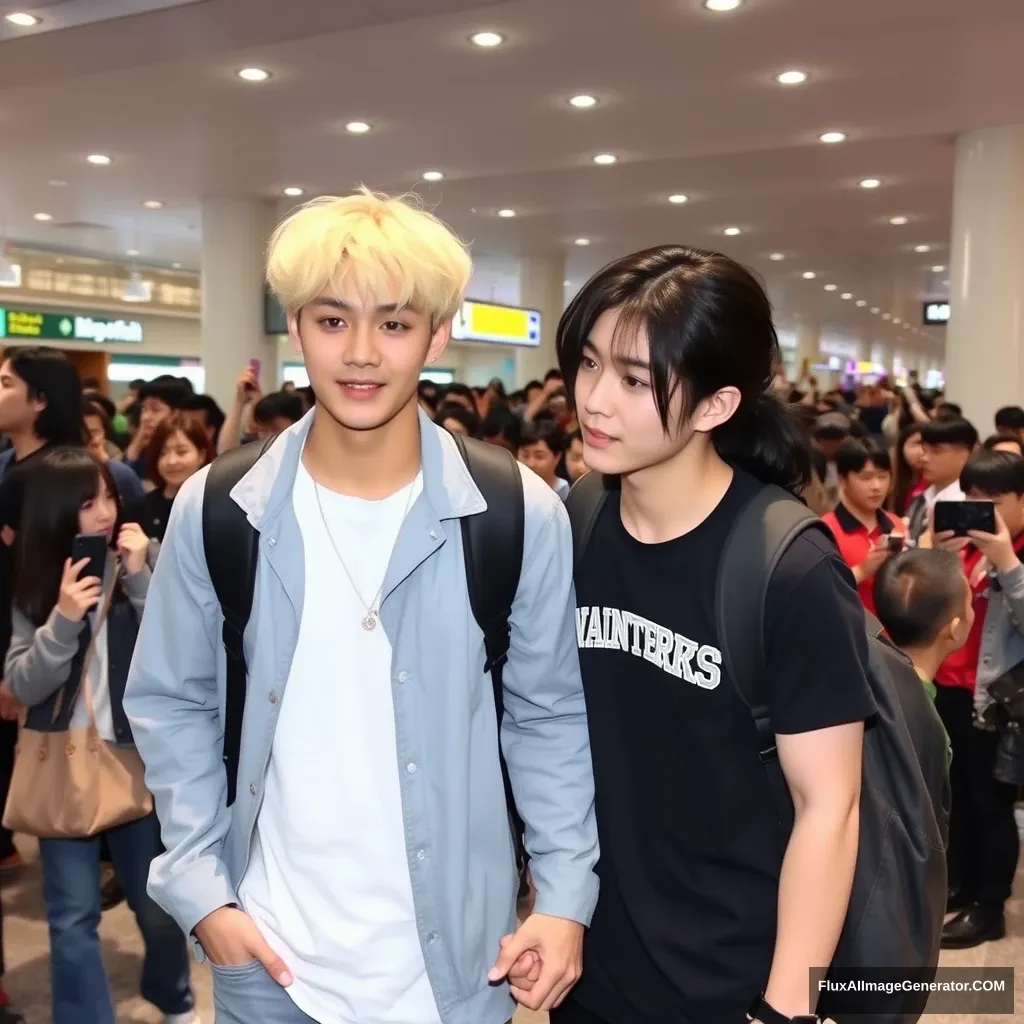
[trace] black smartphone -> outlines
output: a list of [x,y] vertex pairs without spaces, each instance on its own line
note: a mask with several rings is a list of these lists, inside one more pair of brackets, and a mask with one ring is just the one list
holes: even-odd
[[105,573],[109,549],[107,537],[102,534],[78,534],[74,539],[72,549],[72,565],[84,559],[88,559],[88,563],[78,575],[79,581],[93,576],[103,581]]
[[888,551],[892,554],[897,554],[903,552],[905,539],[903,535],[890,533],[887,538],[887,543]]
[[934,507],[934,530],[936,534],[951,532],[958,537],[966,537],[971,530],[995,535],[996,531],[995,509],[993,501],[938,501]]

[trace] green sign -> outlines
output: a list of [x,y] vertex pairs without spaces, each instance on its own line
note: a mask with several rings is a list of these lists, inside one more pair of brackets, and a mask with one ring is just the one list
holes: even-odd
[[101,344],[108,342],[142,343],[144,334],[142,324],[135,320],[113,319],[77,313],[60,313],[15,309],[0,308],[0,338],[19,340],[86,341]]

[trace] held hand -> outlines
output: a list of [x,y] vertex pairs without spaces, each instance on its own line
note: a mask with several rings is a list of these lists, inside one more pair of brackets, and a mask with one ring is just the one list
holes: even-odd
[[872,579],[890,555],[885,538],[881,542],[872,547],[867,556],[856,568],[855,574],[859,582]]
[[17,721],[23,706],[22,702],[14,695],[7,683],[4,681],[0,683],[0,720],[9,721]]
[[981,552],[994,569],[999,572],[1007,572],[1014,568],[1019,563],[1008,528],[997,510],[995,514],[996,524],[996,532],[992,534],[978,531],[971,531],[967,536]]
[[291,985],[294,979],[286,964],[268,945],[253,920],[241,910],[234,907],[226,906],[215,911],[202,920],[195,928],[195,935],[206,955],[216,967],[237,967],[258,961],[273,980],[283,987]]
[[936,534],[932,534],[932,547],[952,552],[957,555],[964,550],[970,542],[969,537],[959,537],[955,535],[953,531],[946,531]]
[[240,376],[236,384],[236,401],[239,406],[243,407],[251,402],[258,400],[261,396],[260,387],[258,378],[251,368],[247,368]]
[[126,523],[122,527],[118,536],[117,549],[121,557],[124,570],[127,576],[134,576],[145,568],[149,544],[149,539],[139,525],[134,523]]
[[[519,957],[509,971],[507,976],[511,991],[530,992],[540,977],[541,969],[541,963],[538,955],[532,950],[528,950]],[[503,951],[514,936],[506,935],[499,940],[500,947]]]
[[[509,977],[522,956],[531,952],[540,960],[540,973],[528,991],[512,984],[511,993],[516,1000],[529,1009],[547,1011],[560,1004],[580,976],[582,965],[583,926],[575,921],[536,913],[528,918],[502,946],[495,964],[488,974],[488,980],[493,983]],[[515,976],[522,977],[524,965],[520,965]]]
[[79,580],[79,575],[88,563],[89,559],[83,559],[73,564],[69,557],[65,562],[60,586],[57,609],[67,620],[74,622],[81,622],[86,614],[98,603],[102,595],[102,581],[94,576]]

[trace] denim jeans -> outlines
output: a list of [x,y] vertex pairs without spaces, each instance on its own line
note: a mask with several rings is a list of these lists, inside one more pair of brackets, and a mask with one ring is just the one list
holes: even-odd
[[[97,931],[100,920],[100,836],[88,839],[44,839],[40,841],[44,894],[50,934],[53,1024],[115,1024],[115,1013],[104,966]],[[181,1014],[193,1009],[194,1002],[189,983],[189,958],[185,938],[175,922],[148,897],[146,886],[151,861],[162,852],[157,818],[155,814],[104,833],[119,879],[142,934],[145,949],[140,994],[166,1014]]]
[[214,983],[214,1000],[217,1024],[316,1024],[316,1022],[297,1007],[283,988],[268,975],[261,964],[255,962],[239,967],[219,967],[211,963]]

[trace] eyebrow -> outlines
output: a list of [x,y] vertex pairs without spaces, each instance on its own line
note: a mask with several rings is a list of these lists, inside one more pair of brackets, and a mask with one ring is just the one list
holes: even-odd
[[[625,368],[639,369],[645,371],[650,371],[650,366],[649,362],[633,356],[623,356],[619,357],[614,357],[614,362]],[[596,355],[600,355],[596,345],[589,338],[583,342],[583,351]]]
[[[321,296],[314,300],[312,305],[317,306],[325,306],[340,311],[349,312],[355,308],[351,304],[343,300],[327,296]],[[402,308],[396,303],[387,303],[389,304],[378,305],[374,311],[379,314],[393,313],[397,312]]]

